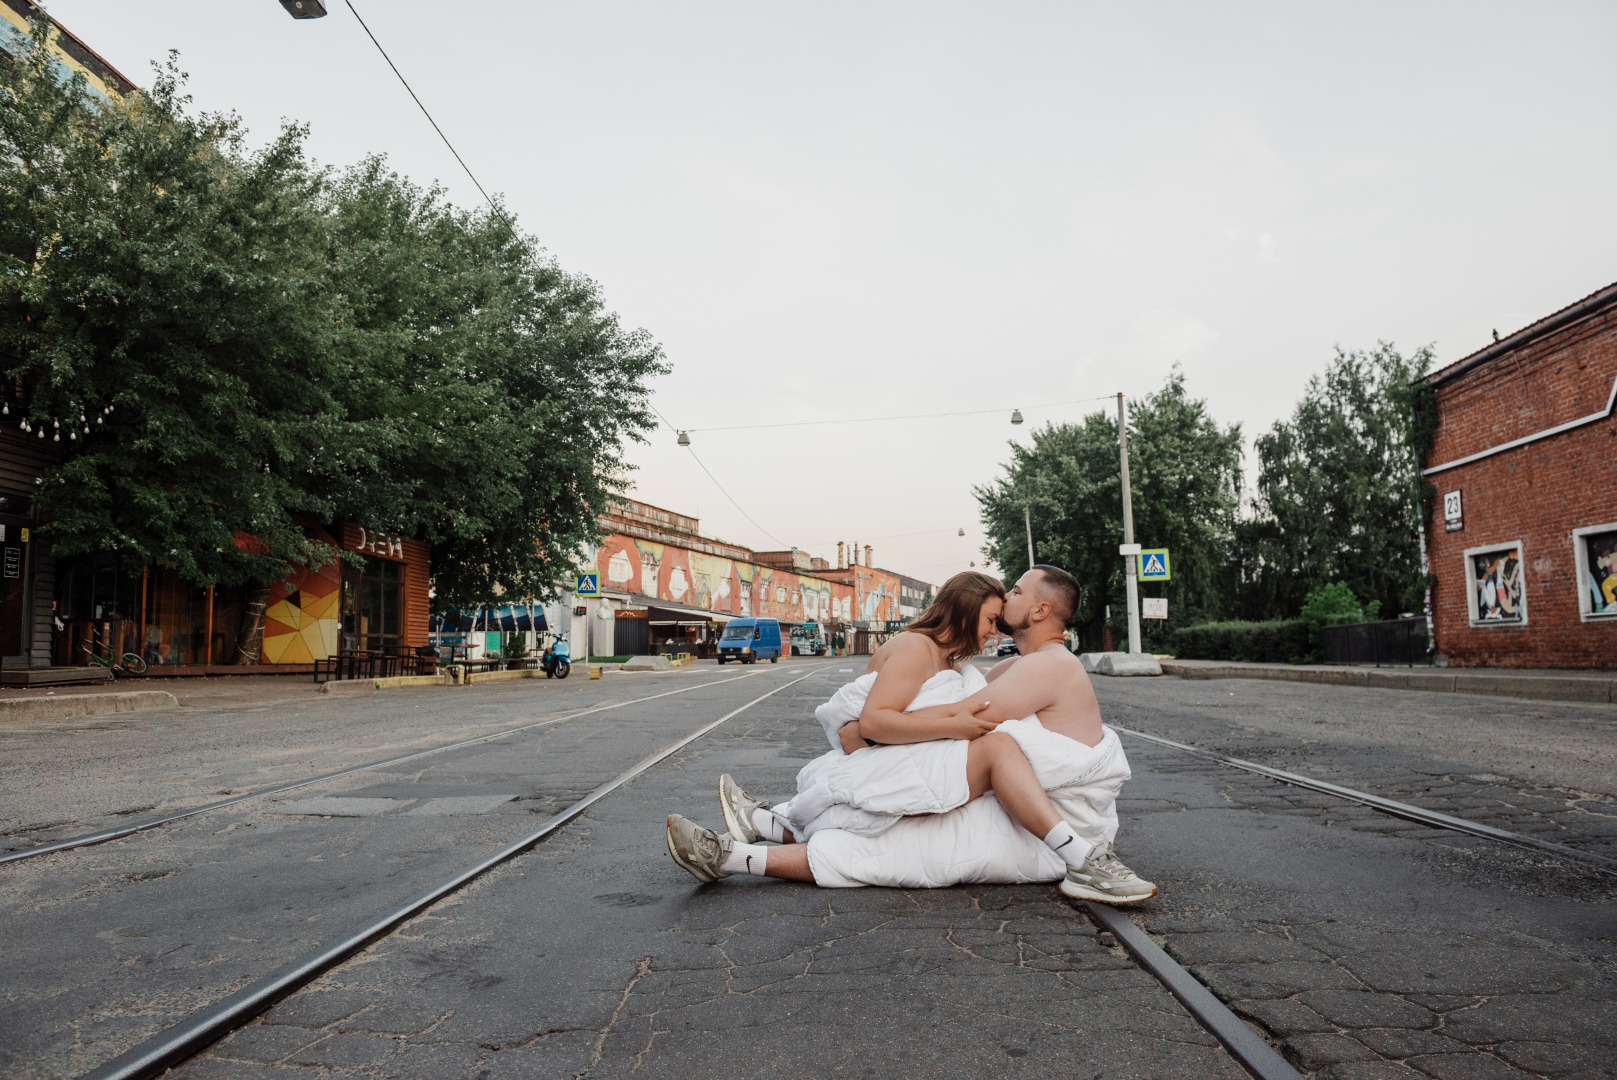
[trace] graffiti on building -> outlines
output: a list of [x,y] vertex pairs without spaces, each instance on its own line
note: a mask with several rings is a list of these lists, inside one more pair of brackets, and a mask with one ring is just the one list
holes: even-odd
[[1617,614],[1617,530],[1589,534],[1577,538],[1585,545],[1581,565],[1586,567],[1584,587],[1588,595],[1587,612],[1592,615],[1605,616]]
[[[725,614],[769,616],[793,623],[820,620],[850,620],[856,605],[853,586],[768,566],[612,533],[599,548],[598,563],[606,585],[615,590]],[[897,588],[881,584],[882,595],[870,601],[878,619],[891,618],[885,612]]]

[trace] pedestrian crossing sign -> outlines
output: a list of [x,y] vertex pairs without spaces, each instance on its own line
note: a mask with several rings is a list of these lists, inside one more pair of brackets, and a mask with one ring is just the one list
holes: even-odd
[[1139,556],[1139,578],[1143,581],[1171,581],[1169,553],[1167,548],[1162,549],[1143,549]]
[[582,597],[600,597],[599,573],[582,573],[576,576],[575,594]]

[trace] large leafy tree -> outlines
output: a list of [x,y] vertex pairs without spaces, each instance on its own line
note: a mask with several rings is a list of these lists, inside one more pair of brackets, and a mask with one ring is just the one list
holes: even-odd
[[[324,226],[314,204],[320,181],[301,156],[302,131],[290,126],[257,153],[247,153],[233,117],[189,114],[172,60],[147,93],[110,103],[91,99],[81,79],[59,81],[47,51],[36,45],[0,71],[0,365],[28,393],[24,422],[68,451],[65,463],[41,478],[41,493],[52,513],[46,532],[57,555],[109,552],[132,570],[147,564],[171,565],[192,581],[232,583],[273,576],[287,563],[321,558],[293,517],[330,508],[292,476],[265,468],[272,460],[319,460],[355,437],[332,393],[331,311],[320,249]],[[35,41],[47,41],[48,24],[35,25]],[[242,531],[257,539],[245,545],[234,541]]]
[[620,481],[620,447],[654,423],[646,403],[646,379],[666,369],[659,349],[644,331],[627,331],[604,306],[595,283],[562,270],[500,213],[469,213],[447,204],[438,190],[415,187],[372,158],[337,179],[330,193],[330,258],[343,312],[335,341],[352,368],[341,394],[348,414],[377,435],[363,454],[319,478],[342,513],[433,542],[435,583],[441,598],[464,603],[492,599],[496,594],[547,595],[582,543],[597,536],[596,513]]
[[467,212],[389,172],[379,159],[335,175],[304,159],[304,130],[292,125],[254,152],[234,117],[193,113],[172,60],[146,93],[110,103],[92,100],[81,81],[60,82],[37,47],[0,72],[0,367],[29,388],[28,422],[62,441],[67,460],[40,480],[57,554],[112,553],[129,569],[166,564],[197,584],[263,583],[332,554],[306,539],[303,524],[349,518],[432,542],[439,599],[471,603],[498,595],[546,595],[597,527],[605,495],[622,483],[621,445],[650,427],[645,381],[666,366],[647,334],[622,328],[591,281],[563,271],[502,212]]
[[[1242,444],[1239,425],[1220,426],[1209,415],[1204,401],[1189,396],[1181,373],[1175,369],[1159,392],[1129,403],[1130,474],[1136,538],[1149,547],[1169,547],[1173,563],[1173,581],[1162,586],[1141,586],[1144,595],[1164,595],[1170,600],[1168,626],[1149,621],[1142,628],[1153,642],[1170,628],[1220,615],[1232,589],[1231,552],[1241,481]],[[1037,559],[1064,567],[1077,576],[1085,592],[1075,620],[1095,645],[1107,606],[1112,608],[1114,630],[1123,626],[1125,597],[1123,566],[1117,550],[1122,540],[1121,480],[1116,416],[1101,410],[1077,424],[1051,424],[1034,432],[1032,446],[1010,445],[1012,455],[1001,481],[975,489],[988,538],[984,551],[1012,580],[1028,568],[1023,508],[1029,509]]]
[[1422,583],[1413,492],[1417,491],[1415,418],[1418,390],[1414,383],[1430,369],[1433,353],[1426,347],[1406,357],[1388,343],[1368,351],[1339,351],[1323,373],[1313,378],[1290,419],[1280,421],[1254,441],[1258,467],[1254,513],[1241,527],[1243,612],[1253,618],[1295,617],[1309,592],[1331,582],[1344,582],[1362,604],[1378,600],[1384,613],[1416,606]]

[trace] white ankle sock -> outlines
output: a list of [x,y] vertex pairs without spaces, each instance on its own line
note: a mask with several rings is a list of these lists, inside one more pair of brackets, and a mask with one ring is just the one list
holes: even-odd
[[764,876],[767,858],[768,848],[764,846],[734,842],[730,854],[721,864],[720,869],[726,873]]
[[752,811],[752,823],[763,839],[778,843],[783,843],[785,827],[781,820],[767,808],[759,808]]
[[1069,824],[1064,820],[1057,823],[1044,838],[1044,843],[1063,859],[1069,867],[1077,868],[1082,866],[1089,853],[1093,850],[1093,845],[1079,838]]

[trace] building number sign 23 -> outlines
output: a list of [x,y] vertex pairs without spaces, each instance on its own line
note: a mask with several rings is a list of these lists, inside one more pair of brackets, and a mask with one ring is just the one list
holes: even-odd
[[1443,494],[1443,504],[1445,527],[1446,531],[1458,531],[1463,529],[1463,516],[1461,491],[1453,490]]

